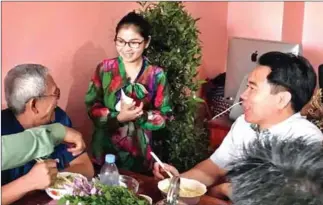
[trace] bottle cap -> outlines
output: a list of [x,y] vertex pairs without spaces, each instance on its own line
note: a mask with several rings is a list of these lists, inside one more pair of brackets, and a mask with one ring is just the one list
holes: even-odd
[[115,155],[111,154],[107,154],[105,157],[105,162],[108,163],[115,163]]

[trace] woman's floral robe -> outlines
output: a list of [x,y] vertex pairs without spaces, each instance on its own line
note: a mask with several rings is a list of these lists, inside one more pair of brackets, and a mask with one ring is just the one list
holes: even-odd
[[[143,65],[137,77],[132,84],[127,77],[122,59],[122,57],[105,60],[99,64],[90,82],[88,90],[86,94],[85,101],[88,113],[94,124],[94,131],[92,141],[93,161],[98,164],[103,164],[105,154],[109,153],[113,153],[117,155],[117,163],[118,167],[135,171],[144,172],[152,168],[152,158],[150,154],[151,149],[152,131],[165,127],[165,121],[171,112],[171,108],[169,102],[169,94],[164,71],[159,67],[150,65],[147,58],[143,58]],[[127,96],[135,100],[136,104],[144,103],[144,115],[134,121],[125,123],[119,123],[116,118],[119,112],[115,108],[120,98],[122,88]]]

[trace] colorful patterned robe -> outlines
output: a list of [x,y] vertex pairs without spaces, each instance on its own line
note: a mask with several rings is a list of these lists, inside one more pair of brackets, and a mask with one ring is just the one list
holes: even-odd
[[[165,74],[161,68],[156,66],[150,65],[147,58],[143,58],[143,65],[137,77],[132,84],[126,76],[125,68],[121,57],[105,60],[99,64],[90,82],[88,90],[85,97],[85,101],[88,113],[94,124],[94,131],[92,141],[92,149],[94,158],[94,162],[100,165],[104,163],[104,156],[108,153],[113,153],[117,155],[117,164],[119,168],[140,172],[146,172],[152,168],[152,159],[150,153],[151,149],[152,131],[165,127],[165,121],[171,112],[171,108],[169,102],[169,93]],[[127,96],[135,100],[136,104],[144,103],[144,114],[139,118],[134,121],[123,123],[118,122],[116,117],[119,113],[116,109],[116,105],[120,100],[122,88]]]

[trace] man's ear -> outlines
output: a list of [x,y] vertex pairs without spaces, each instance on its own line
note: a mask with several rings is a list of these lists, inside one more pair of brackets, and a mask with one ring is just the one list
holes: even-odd
[[149,46],[151,41],[151,36],[149,36],[147,41],[145,43],[145,48],[146,50]]
[[288,106],[288,105],[291,101],[291,99],[292,97],[290,92],[286,91],[282,91],[278,93],[278,105],[279,109],[282,109]]
[[35,98],[32,98],[26,103],[25,107],[26,105],[26,111],[27,109],[36,114],[39,112],[36,106],[36,100]]

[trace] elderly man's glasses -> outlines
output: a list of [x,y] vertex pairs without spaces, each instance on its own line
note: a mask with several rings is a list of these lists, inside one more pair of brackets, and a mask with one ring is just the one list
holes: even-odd
[[140,47],[140,46],[144,41],[145,40],[139,41],[132,41],[128,42],[122,39],[118,38],[114,40],[116,45],[116,46],[123,47],[127,45],[127,43],[130,48],[134,48],[136,49]]
[[41,97],[56,97],[58,100],[60,97],[60,90],[61,89],[57,88],[54,93],[55,94],[44,95],[38,96]]

